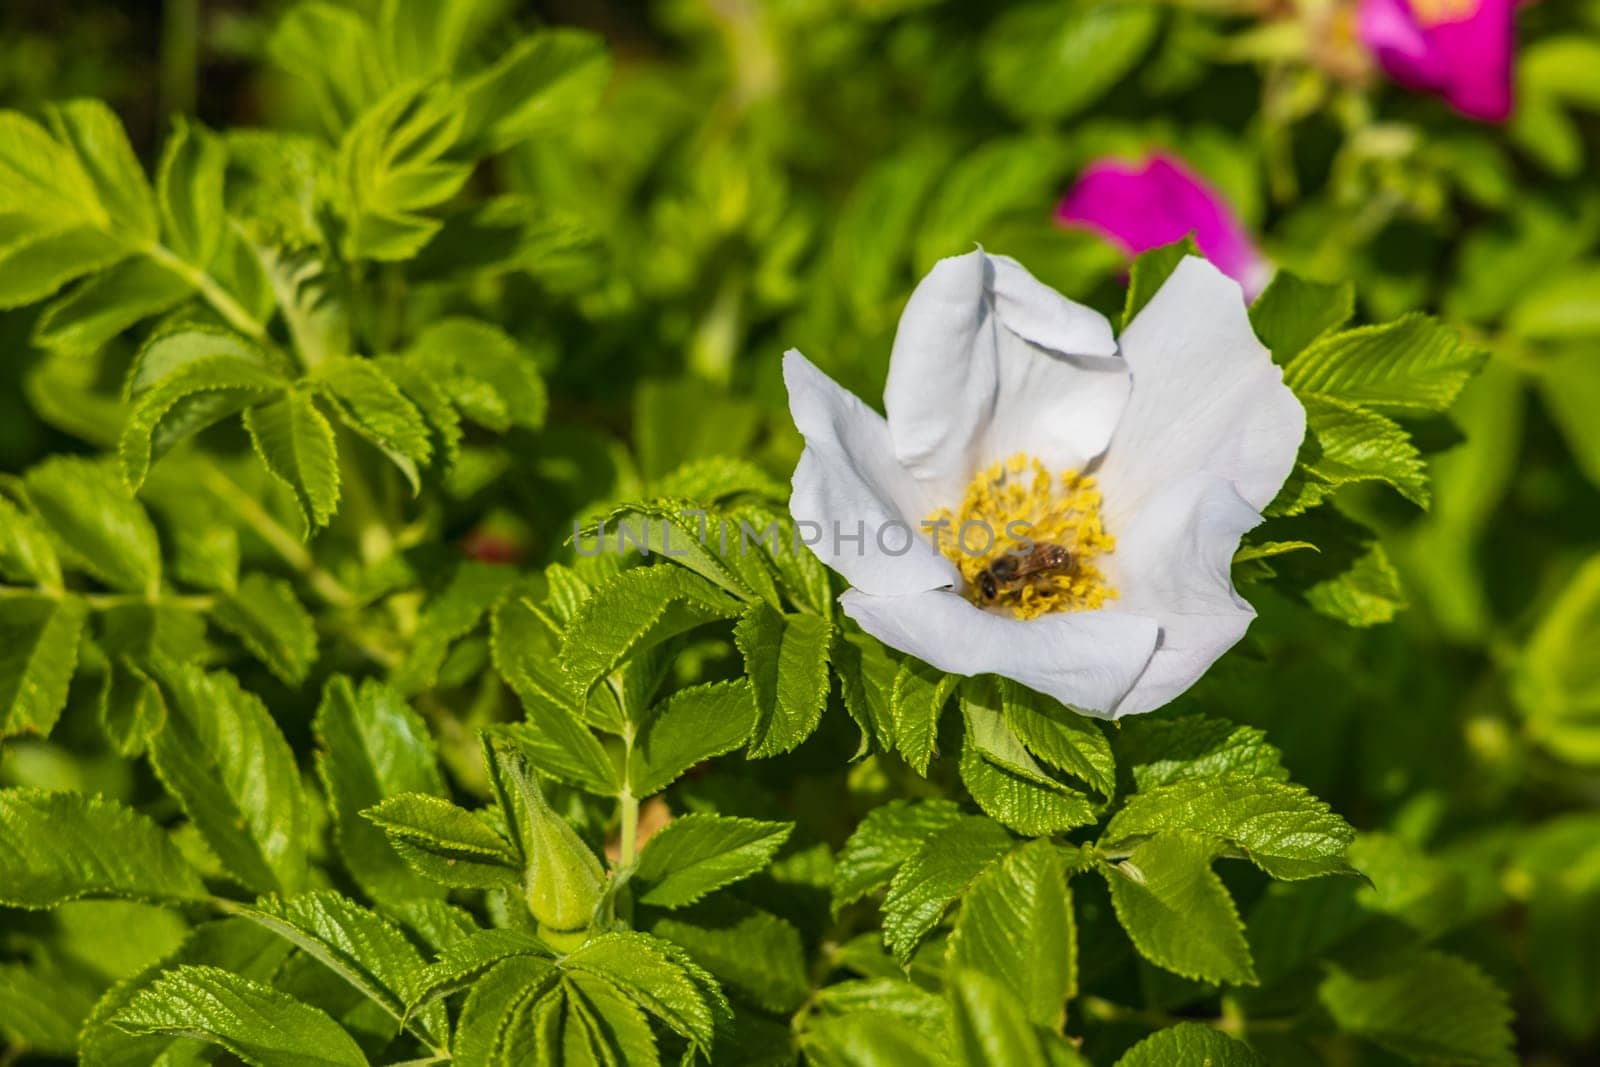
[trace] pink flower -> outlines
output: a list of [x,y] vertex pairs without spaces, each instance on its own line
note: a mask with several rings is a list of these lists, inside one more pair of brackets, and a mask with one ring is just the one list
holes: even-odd
[[1130,256],[1175,242],[1192,233],[1199,249],[1215,266],[1241,284],[1250,300],[1257,296],[1270,276],[1271,267],[1255,248],[1252,238],[1222,197],[1178,159],[1160,152],[1140,166],[1114,160],[1100,160],[1088,166],[1056,210],[1057,222],[1091,229],[1123,247]]
[[1514,13],[1519,0],[1361,0],[1358,31],[1362,40],[1391,78],[1410,88],[1439,94],[1461,114],[1484,121],[1503,121],[1511,114]]

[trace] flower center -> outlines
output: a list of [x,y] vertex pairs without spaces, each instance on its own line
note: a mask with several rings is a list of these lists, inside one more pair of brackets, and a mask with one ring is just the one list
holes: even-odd
[[979,473],[967,488],[959,510],[941,509],[926,520],[939,551],[956,565],[966,583],[965,596],[978,605],[1026,620],[1054,612],[1094,610],[1116,595],[1095,563],[1100,556],[1114,550],[1116,540],[1104,530],[1100,514],[1101,498],[1094,479],[1071,470],[1055,478],[1040,461],[1020,453]]
[[1463,20],[1475,14],[1480,5],[1480,0],[1410,0],[1412,11],[1417,20],[1425,29],[1445,23]]

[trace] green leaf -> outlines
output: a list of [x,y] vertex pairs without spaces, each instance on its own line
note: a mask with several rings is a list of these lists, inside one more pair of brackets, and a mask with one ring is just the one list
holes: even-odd
[[981,43],[982,72],[987,93],[1015,118],[1027,122],[1055,122],[1089,107],[1134,69],[1156,36],[1161,20],[1158,6],[1134,4],[1077,7],[1037,2],[1007,11],[988,26]]
[[49,735],[66,702],[69,685],[77,666],[79,643],[88,611],[82,599],[23,596],[0,599],[0,715],[0,738],[26,733]]
[[1121,326],[1125,330],[1165,283],[1186,256],[1201,256],[1192,236],[1186,236],[1179,241],[1141,253],[1134,260],[1129,271],[1129,279]]
[[77,1035],[84,1019],[94,1007],[97,986],[46,959],[27,965],[16,963],[0,964],[0,1040],[6,1041],[9,1048],[21,1050],[38,1057],[56,1056],[70,1059],[77,1052]]
[[712,1047],[715,1015],[728,1009],[714,982],[669,942],[636,932],[614,932],[595,937],[563,959],[563,969],[588,972],[610,981],[644,1009],[661,1020],[669,1029],[706,1051]]
[[1035,1024],[1059,1030],[1065,1019],[1065,1001],[1077,993],[1076,933],[1065,859],[1056,845],[1040,839],[1021,846],[981,873],[966,892],[947,947],[947,967],[979,971],[1001,984]]
[[794,824],[692,813],[675,819],[648,840],[640,854],[633,877],[642,884],[639,903],[669,908],[683,907],[722,887],[749,876],[764,868],[789,836]]
[[1000,684],[1005,722],[1031,753],[1049,764],[1082,780],[1104,796],[1110,797],[1115,794],[1116,767],[1110,744],[1094,721],[1069,710],[1063,704],[1003,679]]
[[519,883],[523,867],[512,845],[479,816],[435,795],[407,793],[386,798],[361,814],[384,831],[403,859],[420,875],[439,884],[463,888],[492,888]]
[[389,680],[404,692],[412,693],[434,686],[452,644],[476,628],[490,608],[511,585],[516,575],[510,568],[467,561],[458,566],[445,587],[429,600],[417,622],[415,639],[405,660]]
[[762,599],[775,606],[779,598],[764,552],[755,549],[761,530],[740,531],[730,512],[683,501],[663,500],[624,505],[575,536],[575,542],[602,546],[613,533],[618,554],[635,548],[644,555],[659,554],[711,581],[740,600]]
[[[424,963],[420,953],[399,928],[381,916],[332,891],[318,891],[287,898],[267,897],[241,914],[279,935],[323,964],[394,1018],[396,1032],[418,995],[418,979]],[[409,1016],[410,1027],[425,1041],[442,1048],[448,1038],[448,1020],[442,1005],[434,1005]]]
[[451,1047],[452,1063],[458,1067],[486,1067],[499,1061],[494,1058],[495,1050],[518,1009],[533,1002],[553,987],[560,978],[560,972],[547,960],[531,956],[514,956],[498,963],[473,985],[463,1006]]
[[1131,771],[1137,790],[1146,793],[1166,784],[1189,779],[1212,779],[1236,776],[1287,781],[1289,772],[1281,764],[1281,753],[1266,741],[1266,734],[1257,728],[1203,716],[1193,715],[1170,719],[1139,717],[1127,722],[1117,734],[1117,752]]
[[321,395],[327,398],[340,421],[379,448],[402,472],[410,483],[414,494],[420,491],[418,468],[427,464],[432,457],[432,444],[428,426],[421,413],[374,361],[352,357],[336,357],[326,361],[317,368],[312,380]]
[[246,575],[240,582],[236,591],[220,598],[210,616],[215,624],[239,638],[249,651],[287,685],[297,686],[303,682],[317,654],[317,637],[314,620],[296,596],[292,584],[285,580],[270,578],[258,572]]
[[1529,733],[1540,745],[1576,763],[1591,764],[1600,761],[1600,724],[1594,711],[1600,707],[1600,674],[1593,651],[1600,629],[1600,555],[1590,555],[1567,580],[1516,657],[1512,677],[1512,694],[1528,725]]
[[1043,1035],[1036,1030],[1007,987],[979,972],[958,970],[951,973],[947,980],[950,1005],[949,1048],[956,1062],[966,1067],[986,1067],[993,1064],[1045,1064],[1051,1062],[1042,1044]]
[[495,64],[462,85],[466,115],[463,139],[473,141],[476,152],[495,153],[535,134],[570,128],[593,108],[610,78],[610,59],[603,42],[592,34],[565,28],[537,31],[518,40]]
[[125,390],[127,396],[133,398],[152,388],[190,364],[212,359],[225,357],[266,370],[283,370],[281,366],[256,343],[230,330],[200,322],[181,322],[158,328],[145,340],[136,354],[128,375]]
[[197,665],[164,665],[159,672],[168,711],[163,727],[149,742],[152,767],[228,872],[240,884],[257,892],[294,891],[306,882],[309,811],[294,753],[262,701],[225,672],[207,673]]
[[628,785],[635,797],[645,797],[660,792],[689,769],[707,759],[729,752],[747,742],[755,723],[756,710],[749,683],[743,679],[680,689],[654,708],[639,731],[628,757]]
[[127,483],[137,490],[144,482],[150,466],[180,443],[209,426],[282,391],[287,382],[263,366],[234,357],[218,355],[186,363],[140,395],[122,433],[118,450]]
[[222,139],[178,115],[166,142],[158,168],[156,193],[166,245],[183,260],[202,268],[210,265],[221,249],[227,228],[223,204],[224,174],[228,161],[226,149]]
[[1600,424],[1587,416],[1600,401],[1600,374],[1596,371],[1600,362],[1594,349],[1580,348],[1558,353],[1541,361],[1537,382],[1544,407],[1559,429],[1576,463],[1593,484],[1600,485]]
[[1533,341],[1582,341],[1600,337],[1600,281],[1600,265],[1591,263],[1571,268],[1544,279],[1511,310],[1508,326],[1513,334]]
[[1351,826],[1299,785],[1266,778],[1229,777],[1189,778],[1134,795],[1109,823],[1100,844],[1111,847],[1165,831],[1184,830],[1225,839],[1243,850],[1248,858],[1276,879],[1295,880],[1336,873],[1353,873],[1344,855],[1355,834]]
[[166,715],[165,702],[158,684],[148,673],[122,656],[108,663],[100,696],[99,717],[102,732],[115,751],[126,759],[145,753],[150,736],[162,726]]
[[425,722],[394,689],[369,678],[357,688],[343,675],[328,680],[313,726],[318,743],[317,770],[327,796],[334,833],[345,868],[367,894],[384,903],[439,895],[434,883],[415,874],[390,846],[383,830],[360,813],[402,793],[442,795],[446,789],[436,761],[435,746]]
[[950,904],[954,902],[983,870],[1017,842],[996,822],[976,816],[962,816],[960,821],[933,831],[893,876],[883,907],[884,942],[902,964],[908,960],[919,941],[937,924]]
[[16,111],[0,111],[0,200],[30,220],[57,220],[64,224],[86,222],[105,226],[110,221],[99,200],[96,185],[73,150],[54,139],[38,123]]
[[19,908],[46,908],[86,897],[110,897],[156,901],[202,900],[208,895],[198,876],[164,832],[149,818],[113,801],[96,796],[21,788],[0,789],[0,903]]
[[352,1037],[327,1014],[263,984],[214,967],[186,966],[168,972],[134,998],[115,1018],[116,1025],[136,1034],[162,1033],[194,1038],[219,1045],[253,1067],[366,1067],[368,1061]]
[[442,950],[435,961],[415,977],[407,1008],[410,1013],[436,1000],[471,986],[483,975],[503,960],[517,956],[554,957],[551,949],[528,932],[514,929],[490,929],[478,931]]
[[[617,770],[603,747],[582,721],[582,698],[571,678],[561,668],[558,656],[560,637],[558,622],[536,605],[531,597],[505,597],[491,613],[491,649],[497,670],[517,694],[525,708],[526,720],[515,729],[519,740],[543,773],[600,795],[617,795],[621,784]],[[591,698],[592,702],[606,692],[603,688]]]
[[915,854],[933,834],[963,822],[964,817],[955,803],[945,800],[915,801],[898,798],[869,812],[846,842],[835,863],[832,890],[834,911],[888,884],[898,869]]
[[749,752],[751,759],[774,755],[796,748],[815,730],[827,700],[829,685],[829,654],[834,630],[827,619],[809,614],[782,614],[762,602],[750,606],[735,628],[734,637],[749,673],[757,714]]
[[821,1067],[901,1067],[906,1064],[932,1064],[945,1062],[943,1043],[927,1036],[910,1023],[891,1015],[874,1012],[861,1012],[811,1022],[800,1036],[800,1045],[806,1056],[806,1062]]
[[1332,284],[1304,279],[1286,270],[1279,270],[1250,308],[1249,314],[1253,329],[1280,365],[1287,365],[1315,341],[1348,322],[1355,310],[1355,285],[1348,281]]
[[1390,323],[1345,331],[1314,342],[1286,365],[1284,382],[1304,399],[1313,395],[1389,413],[1442,412],[1449,408],[1467,381],[1480,369],[1488,353],[1462,343],[1456,331],[1426,316],[1410,315]]
[[919,775],[926,776],[929,764],[936,749],[939,720],[950,698],[956,693],[961,680],[959,676],[945,674],[915,659],[909,658],[902,661],[893,683],[890,700],[896,747]]
[[1513,1052],[1512,1013],[1505,994],[1472,964],[1440,952],[1412,949],[1386,955],[1364,969],[1334,968],[1318,989],[1319,1000],[1342,1030],[1368,1039],[1409,1060],[1504,1067],[1518,1061]]
[[1195,833],[1174,830],[1153,835],[1134,847],[1124,862],[1103,866],[1117,917],[1138,951],[1155,965],[1192,980],[1252,985],[1257,982],[1251,955],[1235,905],[1211,864],[1221,847],[1215,840]]
[[55,456],[32,468],[23,478],[29,500],[48,527],[70,565],[117,589],[154,598],[159,588],[162,571],[160,545],[147,513],[106,466],[75,456]]
[[775,1013],[791,1013],[806,999],[810,985],[801,934],[791,922],[745,903],[724,897],[699,907],[675,911],[653,921],[649,932],[679,946],[737,997]]
[[957,160],[932,193],[917,233],[916,265],[925,268],[941,257],[966,253],[981,238],[986,227],[1006,212],[1026,207],[1037,211],[1054,197],[1066,160],[1065,144],[1050,135],[1038,134],[991,140]]
[[[961,778],[972,798],[985,813],[1021,835],[1033,837],[1049,835],[1092,823],[1096,816],[1095,808],[1087,796],[1050,779],[1035,764],[1032,772],[1021,766],[1012,769],[1004,765],[994,749],[986,749],[970,735],[962,747],[959,765]],[[1014,751],[1026,753],[1017,742]]]
[[580,692],[586,692],[630,657],[709,622],[736,617],[743,605],[696,574],[672,565],[629,568],[602,582],[576,611],[562,639],[560,661]]
[[1247,1045],[1207,1025],[1193,1022],[1183,1022],[1160,1030],[1136,1044],[1117,1060],[1115,1067],[1169,1067],[1176,1064],[1203,1064],[1209,1067],[1265,1067],[1266,1062]]
[[90,278],[46,308],[35,327],[34,340],[39,346],[73,352],[93,352],[139,321],[163,313],[185,300],[193,291],[188,281],[149,258],[129,258]]
[[70,149],[92,186],[95,198],[105,211],[110,225],[130,239],[151,240],[157,236],[158,227],[152,191],[118,117],[105,103],[90,98],[49,105],[48,112],[51,128],[57,140]]
[[862,732],[862,746],[858,755],[865,754],[869,741],[885,751],[892,749],[897,741],[893,709],[894,686],[900,670],[900,663],[881,642],[863,633],[839,628],[836,632],[832,653],[835,671],[839,678],[843,705]]
[[453,197],[472,173],[469,164],[446,159],[463,126],[463,114],[449,93],[414,85],[400,86],[369,108],[347,132],[340,145],[338,167],[341,208],[349,224],[343,236],[343,252],[348,258],[394,261],[410,258],[435,234],[442,223],[425,213]]
[[126,249],[114,238],[98,228],[80,225],[32,233],[0,245],[0,309],[20,307],[47,298],[75,279],[111,266],[126,257]]
[[1344,571],[1307,589],[1305,593],[1306,602],[1320,613],[1353,626],[1367,627],[1390,621],[1407,603],[1399,575],[1389,560],[1381,542],[1373,542],[1367,551]]
[[62,590],[62,575],[59,559],[47,531],[36,515],[20,508],[9,499],[0,494],[0,577],[22,584],[38,585],[53,593]]
[[308,532],[326,525],[336,509],[340,494],[340,481],[335,440],[331,426],[307,396],[297,391],[289,391],[277,400],[248,409],[243,420],[256,450],[273,476],[293,491]]
[[1413,441],[1397,422],[1366,408],[1318,393],[1301,396],[1306,410],[1308,430],[1320,452],[1307,464],[1310,473],[1331,488],[1359,481],[1384,481],[1420,507],[1427,508],[1431,498],[1426,465]]
[[467,419],[501,433],[516,427],[535,430],[543,427],[548,407],[547,391],[531,354],[523,350],[514,339],[499,328],[476,319],[443,318],[424,329],[407,352],[405,361],[426,373]]

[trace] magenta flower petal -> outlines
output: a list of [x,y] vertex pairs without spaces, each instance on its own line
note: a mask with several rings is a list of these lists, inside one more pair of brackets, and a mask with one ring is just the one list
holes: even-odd
[[1158,153],[1141,166],[1114,160],[1100,160],[1088,166],[1057,209],[1056,221],[1093,230],[1122,246],[1132,256],[1179,240],[1192,233],[1201,252],[1221,270],[1240,283],[1251,300],[1263,289],[1271,269],[1256,249],[1250,235],[1218,193],[1173,156]]
[[1358,26],[1360,37],[1389,76],[1408,88],[1440,94],[1455,109],[1469,117],[1490,121],[1504,121],[1511,113],[1515,15],[1518,0],[1362,0]]

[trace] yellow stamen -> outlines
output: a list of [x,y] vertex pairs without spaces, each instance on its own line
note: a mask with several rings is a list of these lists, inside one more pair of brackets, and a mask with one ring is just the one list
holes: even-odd
[[[965,596],[981,606],[1029,620],[1052,612],[1094,610],[1118,594],[1109,586],[1095,561],[1115,548],[1115,539],[1104,530],[1100,514],[1101,498],[1094,479],[1072,470],[1055,479],[1040,461],[1020,453],[979,473],[968,487],[958,512],[943,508],[928,518],[938,549],[956,565],[966,583]],[[983,574],[1007,556],[1020,561],[1035,545],[1056,545],[1071,555],[1070,567],[1046,569],[1011,581],[994,582],[995,597],[984,596]]]

